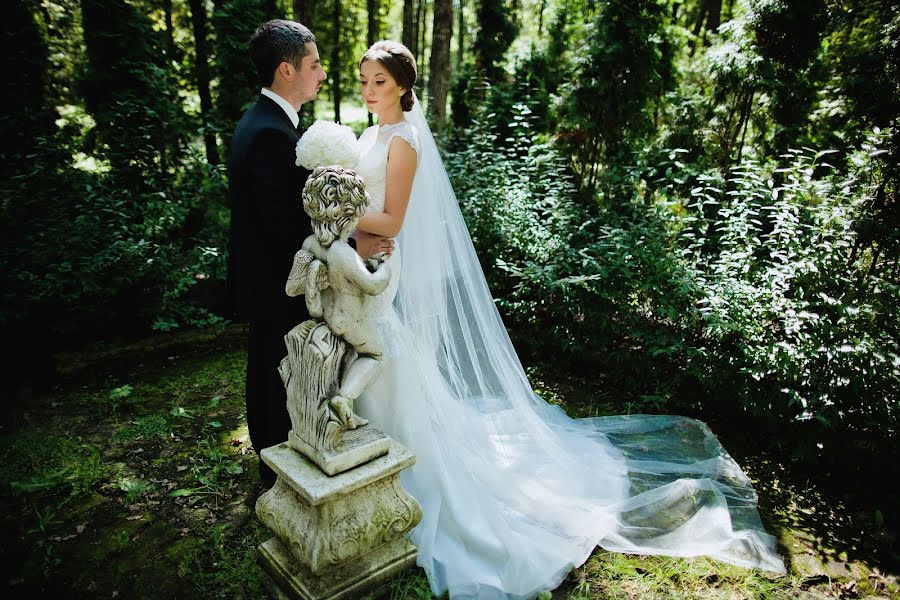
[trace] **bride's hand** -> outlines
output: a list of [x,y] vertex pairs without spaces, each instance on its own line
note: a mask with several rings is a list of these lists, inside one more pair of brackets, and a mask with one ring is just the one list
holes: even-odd
[[363,259],[368,258],[377,253],[383,253],[387,256],[390,256],[394,247],[394,241],[393,239],[373,234],[357,229],[352,236],[356,241],[356,251]]

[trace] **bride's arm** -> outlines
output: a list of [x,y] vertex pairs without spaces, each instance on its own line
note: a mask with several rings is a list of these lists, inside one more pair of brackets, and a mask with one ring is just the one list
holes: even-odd
[[395,136],[390,143],[387,164],[384,213],[367,213],[360,219],[357,228],[370,233],[391,238],[396,237],[400,231],[403,223],[408,205],[417,163],[417,155],[415,151],[406,140],[399,136]]

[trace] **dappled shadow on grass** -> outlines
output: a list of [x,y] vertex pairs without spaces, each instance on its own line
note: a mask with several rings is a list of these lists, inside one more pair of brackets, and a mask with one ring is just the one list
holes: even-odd
[[[256,474],[257,460],[247,440],[243,401],[244,353],[240,350],[181,349],[169,347],[161,355],[154,350],[136,360],[119,362],[120,369],[109,369],[105,362],[81,373],[77,385],[46,389],[7,413],[0,439],[3,513],[0,554],[7,577],[4,583],[15,595],[71,597],[232,598],[258,598],[263,594],[256,564],[256,546],[269,534],[252,518],[255,499],[263,490]],[[47,455],[62,454],[59,460],[48,460]]]
[[790,567],[812,580],[850,579],[858,581],[858,586],[875,592],[886,583],[880,575],[900,575],[900,556],[897,544],[897,524],[900,495],[884,481],[872,480],[853,473],[813,468],[768,452],[758,452],[745,457],[743,464],[759,492],[761,510],[772,533],[779,537],[781,553],[790,557]]
[[[243,403],[244,341],[238,337],[229,342],[191,348],[165,346],[142,357],[132,348],[128,360],[105,358],[80,372],[77,382],[42,391],[8,412],[0,436],[0,507],[3,511],[0,556],[9,574],[4,584],[17,596],[97,597],[117,591],[119,597],[212,598],[258,598],[263,594],[256,559],[256,546],[270,535],[253,514],[255,499],[263,490],[256,473],[258,459],[248,445]],[[854,597],[864,593],[882,593],[884,580],[858,565],[891,570],[897,497],[877,488],[870,479],[822,473],[760,449],[761,444],[737,424],[711,422],[712,430],[753,479],[760,496],[760,511],[768,529],[782,540],[782,554],[793,564],[798,556],[815,556],[825,575],[804,570],[782,579],[705,559],[630,556],[598,550],[551,595],[555,598],[788,598],[812,587],[829,597]],[[575,416],[652,412],[659,407],[622,391],[616,376],[593,373],[587,379],[535,366],[527,371],[538,393]],[[430,591],[422,570],[413,567],[366,597],[429,599]],[[836,570],[850,564],[845,577]],[[884,521],[880,526],[875,510],[880,510]]]
[[[898,525],[900,518],[900,494],[893,490],[897,463],[882,456],[883,463],[860,445],[845,448],[841,463],[833,462],[827,469],[821,463],[811,464],[770,449],[774,444],[745,419],[731,419],[702,413],[686,415],[706,421],[723,445],[750,477],[759,496],[759,513],[767,530],[779,539],[779,551],[791,573],[772,589],[776,596],[789,594],[789,590],[812,589],[828,597],[861,597],[867,594],[900,595],[895,575],[900,571],[900,556],[897,543]],[[573,417],[584,417],[617,414],[665,412],[665,408],[646,401],[632,382],[619,388],[615,375],[592,373],[590,377],[561,374],[552,366],[538,365],[527,369],[534,388],[548,401],[561,405]],[[624,561],[626,571],[634,570],[625,589],[636,588],[635,577],[644,582],[657,576],[655,569],[670,570],[675,560],[688,587],[669,590],[672,594],[685,597],[708,592],[708,586],[690,582],[686,574],[694,571],[693,561],[652,557],[630,566],[629,559],[606,553],[608,560]],[[581,573],[582,579],[594,577],[593,592],[587,597],[605,597],[596,588],[611,584],[605,577],[620,578],[610,566],[599,564]],[[739,569],[762,590],[770,585],[764,574]],[[731,570],[731,566],[713,562],[720,572]],[[653,593],[645,589],[634,597],[652,597]],[[790,440],[784,440],[783,446],[790,446]]]

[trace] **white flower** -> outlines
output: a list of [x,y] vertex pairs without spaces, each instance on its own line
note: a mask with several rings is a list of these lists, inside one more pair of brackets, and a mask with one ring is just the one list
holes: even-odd
[[347,169],[356,169],[359,159],[359,152],[356,137],[349,127],[328,121],[317,120],[301,137],[296,146],[296,165],[312,170],[321,166],[339,165]]

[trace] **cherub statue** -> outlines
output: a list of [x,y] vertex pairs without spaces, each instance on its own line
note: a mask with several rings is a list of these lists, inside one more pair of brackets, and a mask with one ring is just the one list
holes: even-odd
[[342,378],[337,394],[328,401],[341,423],[351,430],[368,422],[353,413],[353,403],[379,373],[383,363],[383,343],[369,315],[374,298],[385,291],[390,281],[390,265],[377,258],[366,264],[348,243],[348,239],[370,202],[362,180],[351,170],[334,165],[316,168],[308,179],[302,193],[304,209],[312,220],[314,235],[309,236],[296,254],[285,288],[289,296],[305,295],[311,317],[324,320],[330,330],[351,345],[357,354]]

